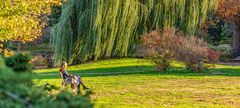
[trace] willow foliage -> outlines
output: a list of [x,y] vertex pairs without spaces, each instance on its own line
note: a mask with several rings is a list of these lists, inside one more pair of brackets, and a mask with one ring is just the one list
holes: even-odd
[[117,56],[122,57],[126,56],[133,51],[135,46],[139,43],[140,35],[151,30],[159,28],[161,29],[166,28],[173,27],[178,28],[186,33],[191,35],[195,34],[201,23],[203,23],[206,18],[208,12],[216,8],[217,0],[68,0],[68,1],[64,6],[63,4],[62,13],[60,18],[60,22],[55,25],[52,31],[52,43],[55,49],[55,56],[58,64],[61,60],[65,59],[71,64],[74,60],[79,61],[85,61],[91,59],[105,58]]

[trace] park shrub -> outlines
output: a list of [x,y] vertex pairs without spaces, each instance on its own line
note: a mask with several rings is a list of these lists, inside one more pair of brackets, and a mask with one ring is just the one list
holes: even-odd
[[231,52],[233,48],[232,48],[230,44],[221,44],[217,46],[210,45],[209,47],[213,50],[221,51],[220,52],[220,59],[218,59],[222,62],[229,62],[232,58]]
[[182,33],[173,28],[169,29],[166,29],[162,31],[156,30],[142,36],[143,43],[138,49],[138,54],[146,58],[148,58],[156,64],[159,70],[166,70],[171,66],[169,65],[172,60],[176,60],[184,63],[187,69],[194,71],[201,71],[206,68],[209,68],[203,63],[216,63],[219,58],[219,53],[218,51],[214,51],[209,49],[207,43],[202,39],[198,38],[194,36],[187,37]]
[[31,64],[32,64],[34,69],[36,69],[47,68],[49,64],[47,60],[47,59],[40,55],[33,57],[32,61],[31,59]]
[[162,31],[156,30],[142,36],[143,43],[144,44],[139,47],[138,48],[138,55],[149,59],[155,63],[157,67],[158,70],[162,70],[165,71],[170,67],[170,63],[174,58],[174,48],[175,50],[178,43],[178,35],[181,35],[181,33],[177,33],[176,30],[172,29],[167,29]]
[[16,54],[12,56],[6,58],[6,62],[7,66],[11,67],[14,71],[18,72],[22,72],[31,71],[31,63],[30,65],[31,56],[27,53],[19,53],[17,54]]
[[[180,44],[179,45],[176,51],[174,51],[175,53],[176,60],[183,62],[186,66],[186,68],[191,70],[194,71],[202,71],[205,69],[210,68],[210,66],[214,66],[214,65],[219,59],[220,55],[220,51],[208,49],[208,45],[203,39],[193,36],[191,37],[185,37],[187,38],[182,37],[182,43]],[[211,64],[213,65],[208,65],[208,63]],[[205,63],[207,64],[204,64]]]
[[88,92],[84,95],[74,95],[70,93],[66,92],[61,92],[55,95],[49,95],[48,91],[54,88],[54,86],[51,86],[46,89],[46,87],[39,87],[32,84],[32,73],[26,73],[28,72],[21,73],[13,72],[12,69],[6,66],[1,56],[0,59],[0,108],[92,108],[93,104],[90,101],[90,97],[89,99],[90,92]]
[[204,59],[207,58],[207,48],[208,50],[207,43],[202,39],[200,39],[193,36],[189,37],[185,37],[181,36],[182,40],[180,45],[178,45],[178,47],[176,51],[173,52],[175,52],[175,56],[177,60],[183,62],[186,66],[187,69],[194,71],[199,71],[203,69],[204,68],[203,63]]
[[217,61],[218,62],[219,59],[221,55],[221,52],[217,50],[213,50],[209,49],[207,51],[207,59],[208,61],[206,62],[214,65]]

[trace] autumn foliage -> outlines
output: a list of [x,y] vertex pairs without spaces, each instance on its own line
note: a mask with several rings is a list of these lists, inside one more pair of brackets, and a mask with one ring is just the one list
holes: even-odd
[[207,67],[203,64],[205,63],[209,63],[213,64],[217,62],[219,58],[220,54],[218,51],[214,51],[208,48],[208,44],[202,39],[198,38],[194,36],[187,37],[182,33],[173,28],[171,29],[166,29],[162,31],[156,30],[142,36],[143,43],[138,49],[139,56],[140,55],[150,59],[152,61],[157,65],[158,70],[163,70],[163,71],[167,70],[170,66],[170,62],[173,60],[176,60],[184,63],[187,69],[194,71],[202,71],[202,70]]
[[157,65],[157,69],[166,71],[169,68],[171,60],[175,59],[174,58],[174,50],[172,50],[177,48],[177,46],[176,44],[180,42],[180,41],[176,38],[181,36],[176,36],[181,34],[175,34],[177,33],[173,30],[167,29],[163,31],[156,30],[142,36],[143,43],[144,44],[140,46],[138,50],[138,54],[141,56],[143,56],[150,59],[151,60]]
[[29,1],[23,0],[4,0],[0,2],[0,41],[8,41],[15,40],[23,42],[28,41],[32,41],[40,36],[41,36],[42,30],[47,24],[46,25],[47,19],[48,21],[47,15],[51,13],[51,5],[55,5],[60,4],[60,0],[41,0],[43,1],[35,0],[27,0]]
[[235,57],[240,56],[240,0],[220,0],[220,1],[217,13],[218,15],[219,16],[225,19],[230,25],[233,32],[233,40],[232,45],[233,43],[232,57]]
[[212,49],[207,49],[207,59],[208,61],[206,62],[211,63],[213,64],[217,62],[221,55],[220,51],[210,50]]
[[220,0],[218,9],[217,14],[221,17],[226,18],[224,19],[235,21],[239,23],[238,21],[240,21],[240,0]]

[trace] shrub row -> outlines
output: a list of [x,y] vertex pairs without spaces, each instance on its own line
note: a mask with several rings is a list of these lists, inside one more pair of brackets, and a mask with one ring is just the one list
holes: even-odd
[[143,44],[139,47],[138,48],[138,54],[141,56],[148,58],[154,62],[157,66],[159,71],[160,70],[166,70],[170,67],[170,63],[172,60],[176,60],[184,63],[187,69],[189,69],[193,71],[201,71],[206,68],[208,68],[208,66],[203,64],[205,63],[209,63],[214,64],[219,59],[220,53],[219,51],[216,51],[209,49],[207,43],[202,39],[195,37],[197,36],[192,36],[188,37],[186,36],[181,32],[173,28],[170,29],[166,29],[162,31],[158,30],[156,30],[142,36],[142,38]]

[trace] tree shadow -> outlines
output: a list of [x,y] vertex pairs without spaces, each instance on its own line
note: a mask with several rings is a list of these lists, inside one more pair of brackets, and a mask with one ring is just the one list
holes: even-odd
[[[82,70],[82,69],[71,70],[67,71],[71,74],[75,75],[79,75],[83,77],[93,77],[108,76],[127,75],[150,75],[157,76],[155,75],[164,76],[221,76],[236,77],[240,76],[240,68],[220,68],[210,69],[209,71],[203,72],[194,72],[187,70],[184,68],[174,68],[164,72],[160,71],[156,71],[154,66],[124,66],[126,67],[122,67],[104,68],[99,68]],[[58,71],[53,71],[49,72],[35,73],[35,79],[59,79],[61,78]]]

